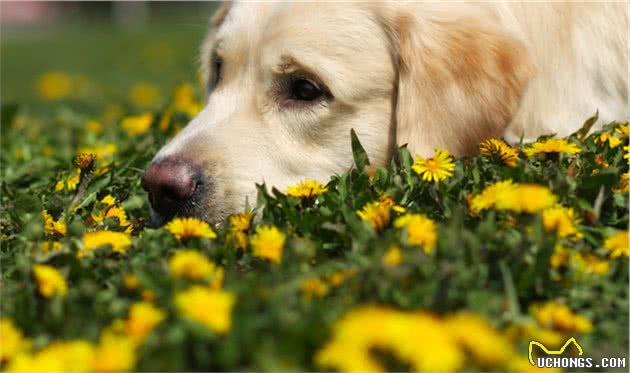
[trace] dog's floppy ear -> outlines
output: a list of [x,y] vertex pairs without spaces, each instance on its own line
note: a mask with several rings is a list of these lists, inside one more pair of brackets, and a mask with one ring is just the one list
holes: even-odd
[[398,93],[396,107],[397,132],[396,136],[398,145],[407,143],[411,151],[425,156],[431,154],[435,148],[440,147],[458,155],[471,154],[482,139],[501,136],[518,107],[528,81],[534,74],[534,69],[524,45],[500,27],[483,12],[463,8],[467,5],[458,4],[456,9],[424,9],[417,11],[405,6],[389,10],[382,19],[394,46],[392,51],[398,62]]

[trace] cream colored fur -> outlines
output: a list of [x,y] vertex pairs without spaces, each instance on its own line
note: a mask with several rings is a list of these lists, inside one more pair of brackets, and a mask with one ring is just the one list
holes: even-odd
[[[549,133],[566,135],[577,129],[583,120],[599,109],[602,122],[628,118],[628,11],[626,3],[592,3],[434,2],[424,3],[237,3],[224,5],[216,14],[202,52],[202,69],[212,77],[212,52],[224,58],[222,80],[209,96],[205,109],[177,136],[157,154],[156,159],[175,155],[202,164],[214,187],[201,216],[212,222],[221,219],[255,197],[255,183],[265,182],[282,189],[307,177],[325,182],[330,175],[345,172],[352,164],[349,130],[354,128],[374,165],[387,165],[396,146],[407,143],[413,152],[426,156],[439,146],[459,155],[471,154],[481,140],[502,135],[513,141]],[[306,70],[329,88],[333,98],[311,106],[292,107],[284,105],[276,88],[279,77]]]

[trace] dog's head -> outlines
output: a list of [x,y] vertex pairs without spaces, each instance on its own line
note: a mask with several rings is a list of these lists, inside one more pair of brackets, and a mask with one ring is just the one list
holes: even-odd
[[427,156],[438,146],[457,154],[469,153],[482,138],[501,135],[517,107],[532,70],[524,47],[497,24],[491,14],[472,6],[444,9],[440,6],[424,4],[413,5],[352,3],[249,3],[223,5],[213,18],[211,29],[202,50],[202,67],[207,77],[209,96],[205,107],[190,124],[157,154],[143,177],[143,186],[149,191],[154,216],[163,221],[177,215],[197,216],[212,223],[217,222],[255,198],[255,184],[264,182],[282,189],[305,178],[325,181],[331,175],[345,171],[352,165],[350,130],[355,130],[374,165],[383,165],[388,162],[396,146],[407,143],[413,152]]

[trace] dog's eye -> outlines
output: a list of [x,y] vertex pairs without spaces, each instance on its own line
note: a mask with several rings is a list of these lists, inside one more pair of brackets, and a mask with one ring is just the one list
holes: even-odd
[[222,58],[216,55],[215,55],[212,62],[213,66],[213,72],[212,87],[216,87],[221,80],[222,72],[222,68],[223,62]]
[[305,101],[312,101],[317,99],[322,96],[323,92],[316,84],[306,79],[297,79],[292,82],[290,88],[290,98],[294,100]]

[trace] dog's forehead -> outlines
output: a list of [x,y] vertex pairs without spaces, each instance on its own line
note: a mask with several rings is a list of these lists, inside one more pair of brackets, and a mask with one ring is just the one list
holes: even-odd
[[262,23],[270,17],[277,5],[273,3],[247,3],[235,2],[230,5],[226,18],[225,16],[218,31],[218,36],[222,37],[239,34],[242,39],[242,34],[249,35]]
[[254,45],[258,44],[262,41],[268,42],[274,39],[302,38],[324,40],[328,38],[338,38],[344,36],[361,36],[365,37],[376,31],[375,22],[370,16],[367,8],[355,3],[286,2],[238,3],[232,5],[217,35],[220,39],[225,40],[235,48],[239,47],[242,42],[248,42]]

